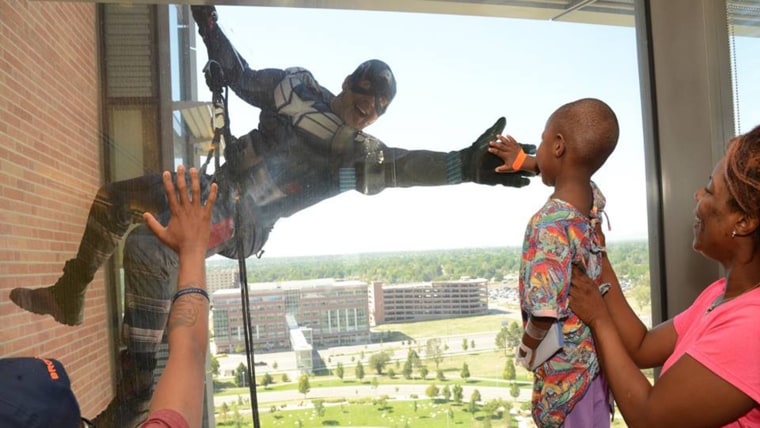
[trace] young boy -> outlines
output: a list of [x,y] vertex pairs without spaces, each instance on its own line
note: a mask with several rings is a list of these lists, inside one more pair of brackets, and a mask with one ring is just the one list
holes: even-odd
[[[599,366],[590,329],[570,311],[568,301],[572,266],[576,264],[583,268],[592,279],[598,279],[601,272],[601,255],[604,250],[594,229],[601,220],[599,216],[606,201],[590,177],[602,166],[617,144],[619,129],[616,114],[601,100],[586,98],[563,105],[549,117],[535,157],[526,156],[512,137],[498,136],[499,141],[492,142],[489,150],[504,160],[505,164],[497,168],[496,172],[530,171],[540,174],[543,183],[556,189],[550,198],[528,223],[524,239],[519,286],[524,334],[516,356],[517,361],[534,372],[533,417],[539,427],[609,427],[611,409],[608,390]],[[556,322],[561,346],[549,350],[557,352],[544,361],[535,351],[544,339],[553,340],[546,334]]]

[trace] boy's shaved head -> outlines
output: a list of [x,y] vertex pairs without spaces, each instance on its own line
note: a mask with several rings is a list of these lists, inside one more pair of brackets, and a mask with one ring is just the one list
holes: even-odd
[[584,98],[566,104],[557,109],[549,119],[556,132],[562,133],[569,144],[568,149],[576,161],[588,167],[593,172],[600,168],[615,148],[619,137],[619,127],[617,117],[611,108],[601,100],[593,98]]

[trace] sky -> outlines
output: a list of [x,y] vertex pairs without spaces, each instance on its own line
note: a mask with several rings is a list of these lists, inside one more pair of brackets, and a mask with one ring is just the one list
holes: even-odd
[[[505,18],[391,12],[255,7],[218,7],[219,23],[236,48],[253,69],[299,66],[309,69],[321,85],[338,94],[343,79],[365,60],[378,57],[390,65],[397,79],[398,93],[384,116],[364,130],[392,147],[448,151],[466,148],[501,115],[507,118],[506,132],[522,142],[537,144],[548,116],[560,105],[580,98],[595,97],[606,101],[618,115],[621,131],[617,149],[593,178],[607,197],[607,211],[612,228],[606,231],[608,242],[647,238],[643,134],[634,28]],[[389,189],[371,197],[351,190],[277,222],[264,249],[267,257],[486,247],[520,246],[527,222],[553,191],[535,177],[529,186],[521,188],[468,184],[423,188]],[[230,121],[233,135],[242,135],[257,126],[259,111],[230,93]],[[202,78],[199,89],[200,99],[211,99]],[[206,61],[205,49],[198,49],[199,72]]]

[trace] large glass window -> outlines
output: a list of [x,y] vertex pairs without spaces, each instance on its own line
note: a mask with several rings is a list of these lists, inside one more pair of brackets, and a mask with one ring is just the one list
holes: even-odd
[[760,115],[760,86],[756,77],[756,71],[760,65],[760,25],[758,18],[760,14],[760,2],[751,1],[740,4],[732,3],[728,4],[729,29],[735,110],[735,126],[737,134],[748,132],[757,124],[757,119]]
[[[596,25],[557,21],[439,14],[259,7],[218,7],[219,25],[251,69],[305,67],[323,88],[336,95],[347,78],[362,61],[378,57],[392,68],[399,90],[384,115],[364,130],[390,147],[451,153],[468,147],[502,115],[508,120],[504,131],[524,143],[538,144],[548,116],[562,104],[584,97],[602,98],[616,111],[622,132],[615,152],[593,178],[607,197],[605,228],[611,256],[631,301],[645,323],[651,324],[642,125],[634,27],[623,25]],[[450,387],[459,382],[462,364],[468,363],[473,376],[489,377],[500,383],[508,357],[495,343],[500,327],[520,320],[516,291],[520,251],[527,221],[553,192],[536,177],[527,187],[517,188],[469,183],[430,187],[388,188],[373,196],[349,190],[278,220],[267,241],[262,257],[248,259],[248,279],[254,290],[261,281],[282,281],[292,287],[303,281],[301,296],[310,294],[311,281],[321,278],[337,278],[387,286],[431,289],[431,281],[486,278],[488,291],[486,315],[441,319],[441,314],[465,312],[447,292],[431,291],[424,301],[397,299],[386,293],[384,302],[368,308],[377,320],[380,310],[390,319],[429,321],[393,324],[377,323],[366,337],[343,334],[348,330],[367,328],[367,301],[347,311],[341,293],[327,293],[317,307],[320,323],[313,325],[315,362],[311,382],[334,379],[352,389],[331,399],[346,400],[345,413],[363,412],[349,401],[357,396],[376,396],[374,381],[391,391],[390,397],[425,396],[425,387],[408,387],[400,374],[410,350],[424,358],[407,379],[419,379],[423,366],[430,374],[423,377],[443,388],[435,373],[440,368]],[[294,351],[257,352],[257,375],[270,372],[276,384],[283,373],[293,380],[299,379]],[[240,137],[261,126],[260,111],[230,92],[229,111],[232,134]],[[530,400],[531,378],[519,368],[514,416],[529,423],[525,407]],[[508,396],[508,389],[477,386],[484,402]],[[271,402],[266,388],[258,387],[260,407],[282,406],[286,402]],[[441,340],[434,357],[425,358],[425,344],[432,339]],[[384,353],[390,358],[379,375],[371,365]],[[210,101],[210,91],[199,76],[198,98]],[[206,61],[204,45],[198,38],[198,74]],[[307,427],[305,413],[282,411],[281,417],[300,419]],[[209,264],[233,264],[237,261],[212,257]],[[464,381],[465,402],[476,388]],[[222,366],[239,359],[218,354]],[[294,174],[311,174],[302,163]],[[298,311],[295,296],[287,311]],[[485,360],[490,370],[476,369]],[[403,316],[387,316],[402,310]],[[366,377],[357,374],[360,365]],[[300,396],[293,386],[293,398]]]

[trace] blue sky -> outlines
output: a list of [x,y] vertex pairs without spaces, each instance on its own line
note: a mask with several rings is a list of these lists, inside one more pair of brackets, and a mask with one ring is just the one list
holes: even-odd
[[[612,228],[607,240],[646,239],[647,229],[642,126],[634,28],[501,18],[364,11],[252,7],[218,7],[220,24],[251,68],[284,68],[298,65],[310,69],[321,84],[337,94],[344,78],[366,59],[379,58],[391,65],[398,82],[398,93],[386,114],[365,131],[393,147],[447,151],[465,148],[501,115],[507,118],[506,132],[525,143],[538,143],[547,117],[560,105],[586,96],[603,99],[617,112],[622,132],[616,151],[594,178],[607,197]],[[267,257],[473,247],[520,246],[526,222],[552,192],[536,177],[530,186],[519,189],[468,184],[432,188],[388,189],[373,197],[349,191],[278,222],[265,248]],[[257,125],[258,111],[231,95],[230,109],[232,133],[240,136]],[[205,63],[205,50],[199,50],[199,68]],[[201,97],[208,90],[202,82]]]

